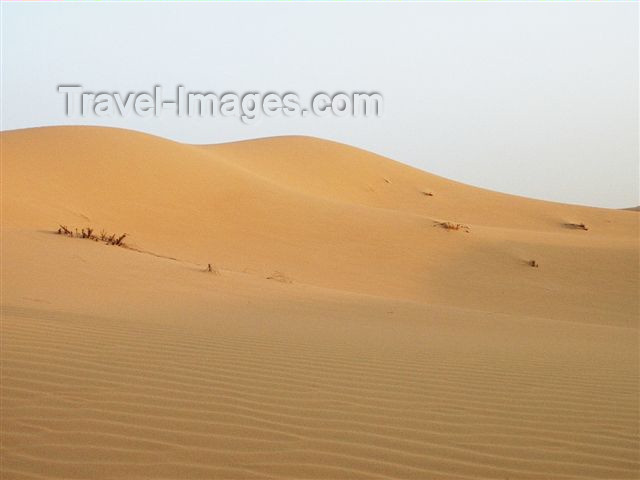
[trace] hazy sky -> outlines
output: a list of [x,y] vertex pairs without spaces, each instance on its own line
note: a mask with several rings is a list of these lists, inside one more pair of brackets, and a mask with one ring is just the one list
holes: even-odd
[[[551,200],[611,207],[639,205],[638,86],[638,3],[346,3],[234,3],[147,4],[93,3],[83,4],[2,2],[2,129],[81,123],[136,129],[185,142],[210,143],[284,134],[312,135],[359,146],[446,177],[495,190]],[[268,118],[250,126],[231,118],[197,119],[167,115],[157,118],[67,118],[64,113],[64,97],[56,91],[59,84],[80,84],[88,91],[150,91],[157,83],[169,90],[182,83],[188,90],[225,91],[295,92],[303,96],[320,91],[379,91],[385,98],[385,112],[383,118]]]

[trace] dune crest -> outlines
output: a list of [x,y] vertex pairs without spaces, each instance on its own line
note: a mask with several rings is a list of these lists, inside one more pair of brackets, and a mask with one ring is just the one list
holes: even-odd
[[[4,192],[3,224],[8,227],[45,230],[61,223],[130,233],[130,241],[145,250],[199,264],[215,263],[230,270],[259,272],[263,277],[280,270],[297,282],[347,291],[471,309],[580,321],[625,323],[637,319],[636,296],[637,259],[638,217],[630,212],[562,205],[500,194],[459,184],[349,146],[307,137],[281,137],[213,146],[190,146],[124,130],[89,127],[57,127],[2,133]],[[461,224],[470,229],[470,235],[454,235],[431,227],[437,223]],[[542,267],[534,273],[522,266],[534,258]],[[588,224],[589,232],[575,231],[571,224]],[[421,193],[426,189],[438,192],[430,198]]]

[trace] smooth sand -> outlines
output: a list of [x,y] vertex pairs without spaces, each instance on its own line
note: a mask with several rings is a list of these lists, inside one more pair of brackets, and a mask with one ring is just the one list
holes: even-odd
[[[1,478],[168,478],[237,479],[270,478],[558,479],[567,478],[640,478],[638,321],[640,213],[557,204],[501,194],[456,183],[345,145],[304,137],[283,137],[211,146],[190,146],[124,130],[84,127],[59,127],[1,133],[2,171]],[[127,249],[53,234],[60,224],[129,234]],[[437,222],[463,223],[468,229],[445,230]],[[219,275],[204,272],[209,262],[219,270]],[[586,224],[586,231],[568,224]]]

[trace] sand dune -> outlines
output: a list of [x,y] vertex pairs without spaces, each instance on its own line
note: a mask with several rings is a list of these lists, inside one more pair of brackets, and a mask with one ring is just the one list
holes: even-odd
[[[640,219],[637,212],[579,207],[510,196],[463,185],[345,145],[307,137],[282,137],[210,146],[184,145],[132,131],[70,126],[1,133],[2,163],[2,478],[328,478],[401,478],[430,479],[481,478],[639,478],[638,240]],[[128,234],[126,249],[54,234],[59,224]],[[459,230],[442,228],[439,222],[465,225]],[[204,272],[209,262],[220,274]]]

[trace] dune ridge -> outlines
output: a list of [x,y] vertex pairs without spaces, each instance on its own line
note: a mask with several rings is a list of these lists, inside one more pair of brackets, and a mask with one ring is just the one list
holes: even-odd
[[[3,134],[5,193],[5,226],[46,229],[59,223],[127,232],[139,248],[197,263],[217,263],[224,268],[270,274],[279,270],[298,282],[362,293],[478,309],[582,321],[596,313],[622,324],[629,313],[635,314],[636,285],[628,280],[638,274],[637,259],[638,218],[634,213],[563,205],[503,195],[458,184],[351,147],[304,137],[284,137],[208,147],[188,146],[142,134],[113,129],[59,128],[11,132]],[[469,235],[456,235],[432,227],[439,221],[457,222],[470,226]],[[557,313],[541,302],[551,294],[546,286],[550,280],[557,284]],[[534,273],[521,267],[533,258],[543,267]],[[588,223],[589,232],[573,231],[568,223]],[[497,303],[493,287],[497,282],[507,291]],[[427,188],[435,194],[431,198],[420,193]],[[463,300],[456,292],[469,291]]]
[[[566,478],[635,479],[640,475],[638,319],[638,212],[564,205],[491,192],[457,183],[355,148],[310,137],[280,137],[208,146],[186,145],[135,132],[97,127],[51,127],[0,133],[2,175],[1,478],[294,478],[533,479]],[[55,234],[59,225],[127,233],[128,249]],[[438,222],[463,223],[469,231],[443,229]],[[206,272],[209,262],[220,274]]]

